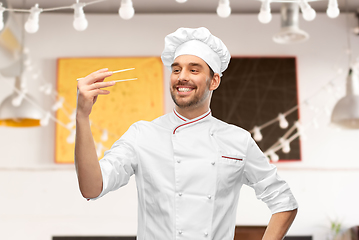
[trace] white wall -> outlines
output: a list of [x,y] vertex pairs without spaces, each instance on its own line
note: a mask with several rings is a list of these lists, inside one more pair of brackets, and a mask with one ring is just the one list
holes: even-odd
[[[335,75],[334,87],[339,90],[339,95],[344,95],[348,58],[345,52],[347,48],[347,31],[345,14],[333,20],[320,13],[313,22],[300,21],[300,27],[311,35],[308,42],[292,45],[280,45],[273,42],[270,37],[280,29],[280,20],[278,15],[274,15],[271,23],[266,25],[259,23],[256,15],[233,15],[227,19],[222,19],[214,15],[137,15],[130,21],[121,20],[118,16],[88,15],[89,27],[85,32],[77,32],[72,27],[73,15],[51,14],[42,14],[40,18],[40,29],[37,34],[25,34],[25,44],[30,50],[31,56],[41,69],[44,79],[56,85],[56,60],[61,57],[128,56],[159,56],[162,51],[164,36],[181,26],[188,27],[205,26],[224,41],[233,56],[297,56],[297,61],[300,114],[303,125],[308,126],[305,130],[306,140],[301,141],[302,151],[302,161],[298,163],[278,163],[279,174],[288,181],[300,205],[299,213],[288,235],[313,235],[315,240],[324,239],[330,225],[328,218],[342,220],[345,227],[359,224],[358,186],[359,182],[359,156],[357,152],[359,135],[359,131],[341,131],[329,125],[329,115],[321,114],[317,119],[320,127],[315,129],[310,123],[316,114],[307,106],[301,103],[310,98],[310,104],[322,109],[326,104],[331,111],[336,100],[333,95],[321,90]],[[135,235],[137,223],[137,200],[135,182],[131,180],[129,185],[94,202],[88,202],[82,198],[78,189],[75,171],[72,165],[54,165],[54,123],[46,127],[21,129],[0,127],[0,232],[3,239],[50,240],[52,235]],[[265,225],[271,216],[265,205],[256,199],[251,189],[245,187],[242,191],[237,217],[237,225]],[[29,84],[30,92],[35,94],[38,101],[47,109],[52,105],[50,99],[37,91],[41,81]],[[0,79],[0,101],[12,91],[8,79]],[[350,36],[354,58],[359,56],[359,36]],[[171,101],[167,94],[166,101],[166,110],[170,111],[172,107]],[[351,26],[357,25],[354,16],[350,15],[348,19]],[[337,75],[336,65],[344,68],[344,73]]]

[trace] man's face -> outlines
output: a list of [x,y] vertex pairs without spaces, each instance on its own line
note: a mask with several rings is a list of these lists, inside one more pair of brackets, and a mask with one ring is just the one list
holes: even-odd
[[211,93],[210,88],[211,79],[210,74],[210,70],[207,64],[201,58],[191,55],[182,55],[177,57],[172,65],[171,82],[170,90],[172,98],[175,104],[180,108],[197,108],[209,103]]

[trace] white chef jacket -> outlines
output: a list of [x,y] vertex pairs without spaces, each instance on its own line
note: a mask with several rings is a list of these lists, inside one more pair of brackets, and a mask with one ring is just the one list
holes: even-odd
[[272,213],[297,209],[297,203],[287,183],[279,177],[275,166],[270,164],[251,137],[250,133],[239,127],[228,124],[213,117],[210,111],[194,119],[189,120],[179,114],[175,111],[160,117],[151,122],[141,121],[134,123],[122,137],[108,150],[100,161],[103,180],[103,189],[101,193],[96,199],[128,183],[130,177],[135,173],[138,192],[138,225],[137,240],[165,240],[174,239],[197,240],[203,239],[222,240],[233,240],[234,234],[236,211],[239,194],[242,185],[246,184],[254,189],[257,197],[267,204]]

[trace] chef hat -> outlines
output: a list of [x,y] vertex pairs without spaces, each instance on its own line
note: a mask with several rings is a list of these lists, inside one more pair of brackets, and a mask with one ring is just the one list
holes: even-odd
[[223,42],[218,38],[212,35],[208,29],[204,27],[194,29],[192,28],[178,28],[175,32],[170,34],[165,37],[165,46],[161,56],[162,61],[165,66],[171,70],[171,65],[178,56],[183,55],[193,55],[198,57],[205,61],[215,73],[218,73],[221,77],[223,71],[225,71],[228,66],[231,57],[229,52],[227,48]]

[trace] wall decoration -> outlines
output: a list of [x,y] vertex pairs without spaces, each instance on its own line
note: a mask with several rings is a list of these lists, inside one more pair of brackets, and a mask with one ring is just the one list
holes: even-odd
[[[214,116],[224,121],[241,127],[253,133],[253,136],[264,153],[267,149],[271,149],[275,143],[280,142],[282,151],[278,151],[279,159],[274,159],[270,156],[272,161],[282,160],[297,161],[301,159],[300,147],[300,143],[297,137],[291,141],[287,141],[298,131],[299,118],[298,107],[296,64],[296,59],[293,57],[233,57],[228,68],[224,73],[220,87],[214,92],[211,107]],[[267,156],[272,154],[266,152]],[[272,124],[277,121],[279,124]]]
[[146,120],[150,121],[160,116],[164,113],[163,66],[159,57],[134,57],[132,58],[64,58],[58,59],[57,93],[59,97],[52,110],[57,112],[56,136],[55,159],[55,163],[72,163],[74,159],[75,114],[77,91],[77,78],[84,77],[98,69],[107,68],[111,71],[115,71],[120,69],[135,68],[134,70],[114,74],[105,80],[106,81],[121,79],[138,78],[134,81],[121,82],[109,88],[110,94],[99,96],[90,116],[91,126],[92,132],[96,143],[98,156],[102,157],[103,150],[109,149],[114,142],[127,130],[132,123],[141,120]]

